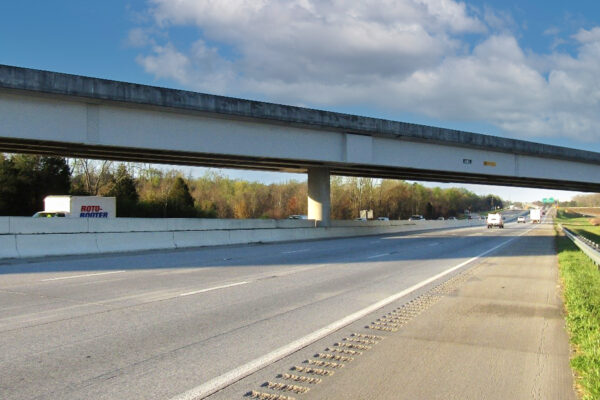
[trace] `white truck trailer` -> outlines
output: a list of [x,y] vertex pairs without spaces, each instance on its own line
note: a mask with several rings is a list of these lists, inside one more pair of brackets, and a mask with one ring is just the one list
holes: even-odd
[[530,219],[532,223],[541,223],[541,209],[530,209]]
[[45,213],[64,213],[65,217],[74,218],[112,218],[116,217],[116,197],[86,196],[47,196],[44,200]]

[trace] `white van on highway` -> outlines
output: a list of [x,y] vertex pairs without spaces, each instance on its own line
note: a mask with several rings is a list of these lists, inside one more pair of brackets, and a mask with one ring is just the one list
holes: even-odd
[[495,227],[503,228],[504,227],[502,214],[497,213],[495,214],[488,214],[487,219],[487,228],[489,229]]

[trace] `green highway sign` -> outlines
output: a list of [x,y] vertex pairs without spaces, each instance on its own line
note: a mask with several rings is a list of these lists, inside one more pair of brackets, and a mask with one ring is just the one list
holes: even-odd
[[549,198],[543,198],[542,201],[544,204],[553,204],[555,201],[555,199],[551,197]]

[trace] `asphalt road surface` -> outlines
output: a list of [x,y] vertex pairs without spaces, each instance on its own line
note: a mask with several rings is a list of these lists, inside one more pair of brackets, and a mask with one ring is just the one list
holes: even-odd
[[[484,225],[470,228],[419,233],[248,246],[238,246],[93,257],[62,258],[0,263],[0,399],[155,399],[192,398],[206,392],[207,384],[224,386],[277,359],[274,350],[293,351],[293,343],[302,348],[331,332],[319,330],[328,327],[334,332],[372,312],[407,301],[419,293],[492,255],[500,249],[520,240],[533,226],[511,222],[503,229],[486,229]],[[217,392],[210,398],[231,398],[233,392]],[[239,387],[239,399],[252,388]]]

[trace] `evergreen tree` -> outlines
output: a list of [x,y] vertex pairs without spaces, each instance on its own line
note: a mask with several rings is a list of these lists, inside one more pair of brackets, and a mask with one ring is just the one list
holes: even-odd
[[71,185],[71,171],[64,157],[41,157],[39,163],[40,161],[39,181],[40,179],[42,190],[42,199],[47,195],[64,195],[69,193]]
[[125,165],[121,164],[114,175],[114,182],[112,188],[108,191],[108,196],[116,197],[117,209],[117,215],[120,217],[132,217],[137,216],[137,208],[139,199],[139,195],[137,191],[135,181],[133,177],[126,168]]
[[18,194],[17,185],[17,177],[18,173],[12,160],[4,155],[0,153],[0,215],[17,215],[17,204],[18,206],[17,198]]
[[167,196],[167,217],[193,217],[197,215],[194,208],[194,201],[190,193],[189,188],[182,177],[177,177],[174,182]]
[[44,208],[44,198],[49,195],[65,195],[69,193],[71,184],[70,180],[71,172],[69,167],[65,159],[61,157],[32,155],[20,155],[11,156],[11,160],[17,173],[15,187],[15,196],[12,200],[14,207],[12,215],[30,215]]

